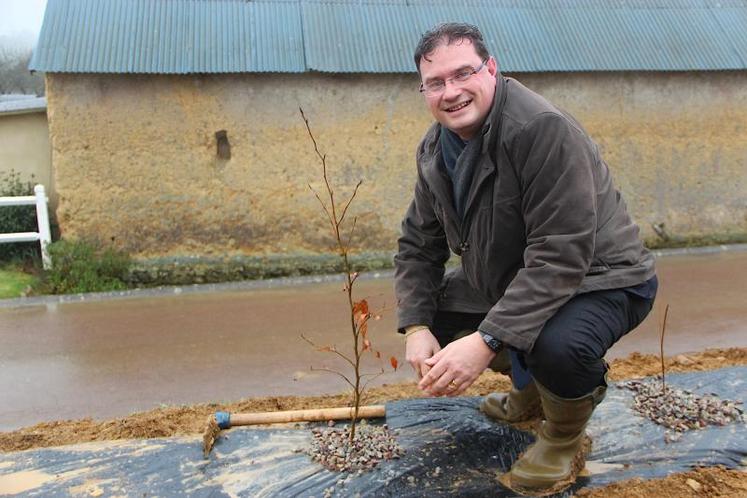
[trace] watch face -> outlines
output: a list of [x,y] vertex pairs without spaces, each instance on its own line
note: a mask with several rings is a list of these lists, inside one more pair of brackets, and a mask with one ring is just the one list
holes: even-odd
[[488,334],[484,333],[481,333],[482,338],[491,350],[495,352],[499,352],[502,348],[501,342],[496,339]]

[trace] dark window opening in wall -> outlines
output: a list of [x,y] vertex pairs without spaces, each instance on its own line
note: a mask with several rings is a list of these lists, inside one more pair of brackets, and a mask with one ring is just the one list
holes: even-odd
[[218,158],[222,159],[227,160],[231,158],[230,145],[228,139],[226,130],[220,130],[215,133],[216,140],[217,144],[217,154]]

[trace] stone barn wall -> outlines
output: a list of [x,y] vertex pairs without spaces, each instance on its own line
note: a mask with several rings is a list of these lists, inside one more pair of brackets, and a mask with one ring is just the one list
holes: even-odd
[[[59,200],[58,217],[63,237],[92,237],[111,242],[138,257],[297,254],[325,252],[331,243],[317,202],[306,185],[321,189],[320,168],[297,108],[302,105],[328,163],[339,196],[349,193],[359,178],[364,181],[352,212],[358,216],[357,246],[368,251],[394,252],[400,221],[410,199],[415,176],[414,150],[431,120],[418,92],[416,75],[237,74],[233,75],[108,75],[47,73],[47,93],[53,163]],[[579,73],[519,74],[514,76],[574,115],[599,143],[644,237],[653,238],[651,223],[662,223],[673,236],[702,236],[747,233],[747,72],[711,72],[707,73]],[[225,129],[230,147],[230,160],[217,156],[216,132]]]

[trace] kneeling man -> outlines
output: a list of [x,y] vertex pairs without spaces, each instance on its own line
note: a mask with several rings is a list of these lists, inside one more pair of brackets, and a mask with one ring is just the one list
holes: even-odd
[[[488,366],[511,375],[514,388],[507,394],[491,394],[482,401],[481,410],[495,419],[511,423],[542,414],[537,441],[513,465],[509,478],[514,486],[538,489],[572,477],[588,419],[606,393],[606,350],[643,320],[651,309],[657,288],[653,256],[640,242],[637,229],[596,145],[575,119],[514,79],[502,76],[477,27],[463,24],[442,24],[423,35],[413,57],[422,81],[420,89],[435,120],[417,149],[417,180],[414,196],[403,221],[395,272],[399,332],[406,335],[406,358],[418,374],[421,389],[434,396],[462,394]],[[462,257],[460,266],[447,274],[444,267],[452,252]]]

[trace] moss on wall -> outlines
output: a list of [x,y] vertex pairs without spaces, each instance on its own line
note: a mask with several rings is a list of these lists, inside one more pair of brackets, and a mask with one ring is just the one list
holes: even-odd
[[[181,257],[158,258],[137,263],[130,271],[128,282],[131,286],[144,286],[183,285],[287,277],[294,277],[310,275],[337,274],[342,273],[342,266],[339,256],[331,254],[289,254],[285,255],[253,256],[237,256],[229,258]],[[393,268],[393,255],[385,252],[373,253],[369,252],[351,255],[351,266],[356,271],[374,271]]]
[[[186,255],[214,257],[324,252],[331,246],[324,220],[307,185],[320,189],[320,169],[297,109],[302,105],[329,163],[340,197],[348,193],[359,179],[365,180],[353,210],[358,217],[358,246],[368,251],[393,252],[401,218],[409,201],[415,176],[414,149],[431,120],[418,95],[416,75],[111,75],[47,74],[48,111],[59,202],[58,216],[63,236],[107,239],[139,258]],[[656,237],[650,225],[664,223],[671,237],[687,237],[721,233],[747,233],[747,72],[669,73],[530,74],[515,76],[576,116],[599,143],[644,237]],[[226,129],[232,158],[218,158],[215,132]]]

